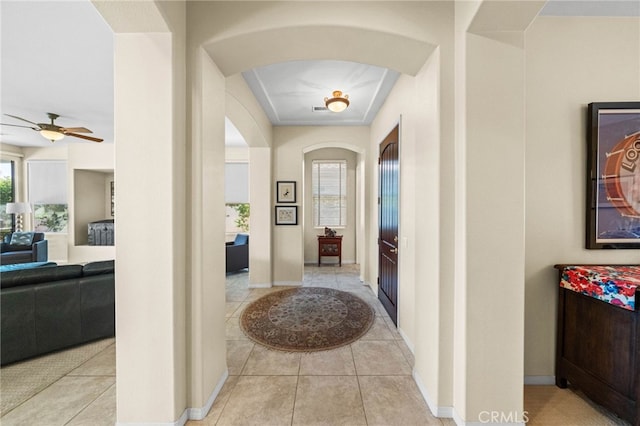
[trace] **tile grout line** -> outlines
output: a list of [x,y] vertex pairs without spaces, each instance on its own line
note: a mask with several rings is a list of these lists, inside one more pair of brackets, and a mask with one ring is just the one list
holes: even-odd
[[[67,425],[71,422],[87,409],[88,407],[94,403],[112,388],[116,386],[115,380],[114,379],[114,383],[105,389],[103,392],[96,396],[96,398],[89,402],[67,421],[63,425]],[[90,377],[88,376],[83,376],[86,377]],[[93,377],[97,377],[99,376],[95,376]],[[104,376],[100,376],[98,377],[102,377]],[[110,377],[112,376],[107,376]]]
[[367,426],[369,423],[367,418],[367,414],[364,401],[360,379],[360,376],[357,371],[357,367],[355,364],[355,357],[354,357],[352,345],[349,345],[354,365],[354,369],[356,370],[356,378],[358,385],[358,389],[362,406],[365,423]]

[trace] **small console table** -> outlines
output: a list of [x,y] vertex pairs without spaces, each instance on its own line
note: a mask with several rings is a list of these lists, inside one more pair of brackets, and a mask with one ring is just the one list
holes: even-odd
[[318,235],[318,266],[322,265],[321,264],[321,258],[324,256],[337,256],[339,259],[339,266],[341,266],[341,248],[342,236],[334,236],[330,237],[328,236]]

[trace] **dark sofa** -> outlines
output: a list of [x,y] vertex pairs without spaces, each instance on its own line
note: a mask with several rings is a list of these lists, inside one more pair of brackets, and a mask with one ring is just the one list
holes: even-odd
[[11,244],[12,233],[5,235],[4,239],[0,247],[1,256],[0,265],[34,262],[46,262],[48,259],[48,243],[45,237],[45,233],[32,233],[33,237],[31,244],[25,245],[15,245]]
[[102,338],[115,336],[115,273],[114,260],[88,263],[83,265],[44,266],[35,268],[9,271],[0,273],[0,361],[2,365]]
[[226,243],[226,271],[227,273],[236,271],[250,267],[249,266],[249,234],[236,234],[235,241]]

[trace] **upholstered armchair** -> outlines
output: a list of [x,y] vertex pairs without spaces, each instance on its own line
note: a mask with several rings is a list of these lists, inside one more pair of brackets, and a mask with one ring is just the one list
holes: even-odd
[[237,234],[234,241],[226,243],[226,273],[237,271],[249,267],[249,234]]
[[34,262],[46,262],[48,259],[48,244],[44,233],[32,232],[16,232],[5,235],[4,240],[1,244],[0,251],[1,265]]

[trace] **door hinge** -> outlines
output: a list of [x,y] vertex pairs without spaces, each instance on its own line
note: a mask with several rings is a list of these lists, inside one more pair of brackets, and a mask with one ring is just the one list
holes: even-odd
[[378,197],[378,203],[380,206],[381,201],[381,197]]
[[377,285],[381,284],[380,283],[380,279],[381,278],[377,277]]
[[378,157],[378,163],[380,166],[381,162],[381,157]]

